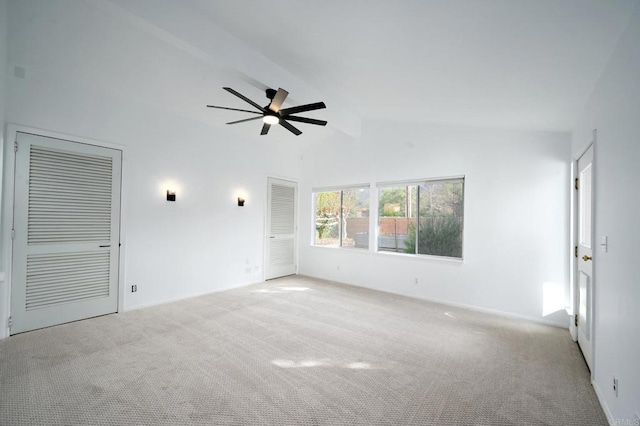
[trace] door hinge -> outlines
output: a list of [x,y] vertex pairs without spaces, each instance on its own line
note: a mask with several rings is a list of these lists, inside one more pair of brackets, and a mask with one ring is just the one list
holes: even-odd
[[575,246],[574,249],[574,255],[577,259],[578,255],[578,246]]
[[12,319],[12,318],[10,315],[8,318],[8,328],[11,328],[13,324]]
[[575,178],[574,186],[577,191],[579,188],[579,179],[577,178]]
[[14,153],[17,153],[18,149],[18,142],[16,141],[14,141]]
[[578,314],[575,314],[574,317],[574,324],[577,328],[578,324]]
[[14,240],[15,238],[15,231],[13,228],[11,231],[11,240]]

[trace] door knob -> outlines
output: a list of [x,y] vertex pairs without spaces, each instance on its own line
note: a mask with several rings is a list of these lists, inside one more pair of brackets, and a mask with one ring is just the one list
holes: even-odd
[[582,257],[583,261],[588,261],[594,259],[591,256],[585,255]]

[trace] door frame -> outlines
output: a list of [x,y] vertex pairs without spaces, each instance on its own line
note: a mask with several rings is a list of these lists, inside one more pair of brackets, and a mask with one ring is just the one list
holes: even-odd
[[120,239],[121,243],[118,270],[118,295],[117,312],[122,312],[124,307],[125,281],[126,227],[125,219],[126,199],[127,201],[125,178],[128,174],[125,159],[126,151],[125,146],[85,137],[56,132],[17,124],[7,123],[4,144],[2,151],[3,164],[2,171],[2,222],[1,226],[2,236],[1,242],[2,246],[2,268],[4,272],[4,285],[0,290],[0,340],[9,336],[9,326],[8,319],[11,314],[11,294],[13,251],[13,242],[11,235],[14,223],[15,175],[15,162],[16,158],[14,146],[18,133],[27,133],[39,136],[65,140],[73,142],[120,150],[122,154],[120,219]]
[[300,192],[299,194],[300,185],[298,180],[290,177],[286,177],[273,174],[267,174],[265,181],[266,185],[265,186],[266,191],[265,196],[264,222],[263,249],[263,257],[262,280],[263,282],[267,280],[268,254],[268,243],[270,226],[269,222],[270,216],[270,197],[269,199],[270,183],[271,180],[278,180],[293,183],[296,185],[295,208],[294,214],[295,230],[294,242],[295,244],[294,255],[296,266],[295,274],[299,274],[299,222]]
[[[587,143],[573,156],[573,160],[571,164],[571,207],[570,211],[571,235],[570,260],[571,258],[570,279],[570,289],[571,317],[569,330],[572,338],[576,343],[578,340],[578,330],[575,324],[575,319],[579,312],[579,276],[578,272],[579,258],[575,256],[574,251],[579,244],[579,192],[575,187],[575,180],[579,177],[578,163],[580,158],[591,148],[593,149],[592,174],[592,250],[596,252],[596,211],[595,207],[597,198],[595,180],[597,172],[596,162],[597,154],[597,128],[592,131],[592,140]],[[591,381],[595,376],[595,345],[596,335],[595,326],[596,310],[595,306],[596,282],[596,265],[595,260],[596,256],[593,256],[594,260],[592,264],[591,285],[591,294],[590,343],[590,349],[592,361],[590,368]]]

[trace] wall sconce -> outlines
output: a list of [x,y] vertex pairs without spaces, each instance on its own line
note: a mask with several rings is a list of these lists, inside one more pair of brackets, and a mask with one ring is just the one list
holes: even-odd
[[245,199],[241,197],[238,197],[237,200],[237,204],[239,207],[243,207],[245,202]]
[[166,195],[167,193],[167,201],[171,201],[175,202],[176,200],[176,192],[173,190],[167,190]]

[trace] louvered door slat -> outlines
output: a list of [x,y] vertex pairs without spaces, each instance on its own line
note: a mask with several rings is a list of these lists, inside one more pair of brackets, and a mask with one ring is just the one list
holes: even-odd
[[28,294],[27,305],[38,302],[46,303],[48,298],[58,297],[62,301],[65,299],[73,299],[79,296],[87,295],[85,293],[93,293],[108,294],[108,288],[105,288],[102,277],[98,277],[94,278],[88,278],[84,281],[70,282],[63,285],[37,288],[38,289],[29,289]]
[[44,301],[39,301],[30,303],[26,305],[27,310],[32,310],[40,308],[44,308],[59,305],[68,304],[68,303],[81,301],[84,299],[89,299],[108,296],[108,292],[104,291],[87,291],[87,294],[78,294],[74,297],[70,297],[67,295],[60,297],[55,298],[51,297]]
[[[39,182],[31,180],[30,185],[30,194],[37,195],[37,199],[32,200],[36,203],[43,201],[51,203],[64,204],[68,204],[70,201],[82,204],[89,202],[95,203],[96,201],[100,201],[102,206],[109,193],[109,188],[77,184],[76,182],[77,187],[68,187],[64,189],[58,189],[51,193],[51,183]],[[65,182],[56,181],[58,185],[65,185]]]
[[[102,278],[109,278],[109,272],[107,267],[100,271],[95,265],[91,265],[91,270],[76,268],[72,270],[67,270],[59,268],[52,269],[50,273],[44,274],[40,274],[37,276],[29,276],[29,284],[27,288],[27,293],[32,289],[42,288],[46,286],[55,286],[67,283],[81,282],[83,279]],[[107,264],[103,266],[108,266],[108,262]]]

